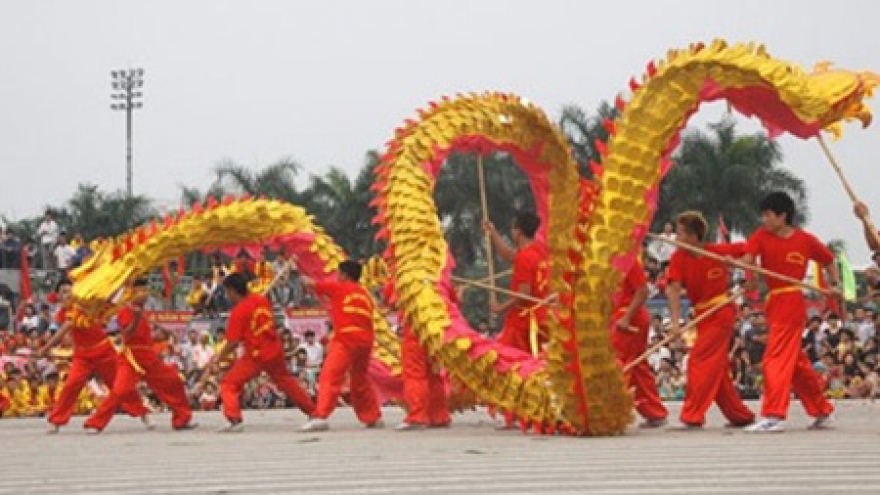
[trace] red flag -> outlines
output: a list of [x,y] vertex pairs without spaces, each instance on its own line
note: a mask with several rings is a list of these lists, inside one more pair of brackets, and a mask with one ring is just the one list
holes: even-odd
[[29,300],[32,296],[32,290],[27,249],[23,247],[21,250],[21,259],[20,282],[19,292],[21,300]]
[[730,242],[730,233],[723,219],[723,215],[719,214],[718,233],[718,242],[725,243]]

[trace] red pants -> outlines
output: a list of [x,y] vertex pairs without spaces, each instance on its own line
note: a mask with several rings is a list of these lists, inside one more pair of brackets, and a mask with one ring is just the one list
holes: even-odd
[[[96,376],[109,388],[113,386],[117,372],[117,363],[118,355],[108,343],[107,351],[91,357],[74,356],[68,375],[60,392],[57,402],[47,418],[48,422],[58,426],[62,426],[68,423],[72,415],[81,391],[91,377]],[[141,417],[150,411],[144,406],[140,395],[136,394],[126,398],[119,405],[124,412],[135,417]]]
[[[663,419],[668,416],[668,412],[661,400],[657,391],[656,378],[648,362],[644,360],[626,374],[625,378],[629,385],[635,389],[635,406],[638,413],[646,419],[651,420]],[[622,309],[616,312],[612,322],[612,343],[619,361],[625,366],[636,359],[647,350],[648,333],[650,317],[645,309],[641,310],[631,322],[631,326],[636,327],[639,332],[629,332],[617,329],[616,320],[626,311]]]
[[768,339],[763,359],[764,391],[762,407],[762,415],[786,419],[792,390],[800,399],[807,414],[814,417],[830,415],[835,408],[824,396],[822,383],[807,355],[801,348],[801,336],[806,323],[806,310],[802,294],[798,292],[791,292],[772,295],[767,302],[766,317],[768,324]]
[[271,379],[286,396],[295,403],[300,410],[307,415],[311,416],[314,411],[315,406],[308,394],[299,384],[292,374],[288,371],[283,352],[275,357],[264,361],[255,358],[248,354],[235,361],[231,368],[224,377],[220,385],[220,393],[224,414],[229,421],[237,422],[242,420],[242,413],[240,407],[240,396],[245,384],[264,371],[268,374]]
[[447,407],[445,385],[440,375],[433,371],[431,361],[426,351],[420,344],[417,338],[411,330],[407,329],[404,334],[402,345],[402,371],[404,383],[404,399],[408,408],[408,414],[404,421],[413,424],[437,426],[446,426],[452,421]]
[[121,403],[138,395],[136,388],[139,381],[143,380],[155,393],[159,399],[171,409],[172,417],[172,427],[179,428],[186,426],[191,419],[192,414],[182,380],[179,376],[177,369],[162,362],[153,350],[135,350],[132,354],[138,365],[144,372],[141,376],[138,372],[124,355],[119,356],[116,376],[110,393],[95,412],[86,421],[84,426],[103,430],[111,420],[116,409]]
[[740,425],[751,423],[754,419],[754,415],[744,404],[730,376],[728,355],[735,317],[734,306],[728,306],[703,321],[697,328],[697,337],[688,359],[686,395],[680,418],[683,423],[694,425],[704,425],[705,415],[714,401],[731,424]]
[[334,340],[330,344],[326,358],[320,373],[318,385],[319,389],[318,403],[313,417],[327,419],[335,408],[341,391],[341,385],[348,371],[350,378],[350,394],[352,406],[359,420],[363,423],[368,425],[377,422],[381,417],[381,413],[375,393],[369,381],[367,373],[371,357],[372,345],[352,344],[341,341]]

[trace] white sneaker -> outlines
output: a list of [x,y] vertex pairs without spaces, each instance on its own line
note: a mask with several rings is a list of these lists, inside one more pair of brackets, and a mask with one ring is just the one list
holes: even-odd
[[150,414],[148,413],[140,417],[142,423],[146,429],[151,431],[155,429],[157,427],[156,426]]
[[244,426],[242,420],[237,422],[229,422],[224,426],[217,430],[218,433],[240,433],[244,431]]
[[85,426],[84,429],[87,435],[96,435],[100,434],[102,430],[99,429],[94,427],[89,426]]
[[744,431],[748,433],[780,433],[785,431],[783,422],[777,418],[767,417],[769,418],[764,418],[750,426],[745,428]]
[[328,420],[320,418],[313,418],[308,421],[300,430],[302,432],[310,432],[325,431],[329,430],[330,426]]
[[808,426],[808,430],[825,430],[834,429],[836,426],[836,422],[834,416],[830,415],[818,417]]
[[366,428],[375,429],[383,429],[385,425],[384,421],[382,419],[378,419],[372,423],[366,425]]
[[51,435],[52,434],[58,434],[60,430],[60,426],[50,423],[47,426],[46,433]]
[[395,427],[395,431],[417,431],[426,429],[426,425],[415,423],[402,422]]

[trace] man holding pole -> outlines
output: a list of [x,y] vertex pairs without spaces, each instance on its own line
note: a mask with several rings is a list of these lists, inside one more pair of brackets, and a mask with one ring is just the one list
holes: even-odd
[[[513,262],[510,291],[542,300],[547,297],[549,291],[548,248],[543,242],[537,240],[536,235],[541,222],[538,216],[530,212],[519,212],[515,216],[511,234],[515,247],[509,246],[490,222],[484,222],[484,226],[500,256]],[[545,323],[547,318],[547,306],[517,298],[514,294],[505,303],[493,303],[489,309],[494,313],[506,313],[499,341],[504,344],[534,355],[538,354],[546,339]]]
[[[799,346],[807,315],[805,301],[800,287],[786,280],[764,275],[769,290],[765,308],[769,331],[769,335],[763,363],[764,381],[764,394],[762,404],[762,419],[745,431],[759,433],[784,431],[783,422],[787,415],[792,390],[798,395],[808,415],[816,418],[809,429],[825,429],[833,426],[833,405],[824,397],[822,384],[807,356]],[[831,296],[839,297],[839,275],[832,252],[812,235],[794,226],[795,203],[785,192],[775,192],[767,196],[760,205],[763,227],[758,229],[748,241],[744,261],[752,266],[758,258],[763,269],[800,281],[805,276],[809,260],[813,260],[830,272]]]
[[[627,273],[618,291],[613,295],[612,328],[611,342],[618,359],[625,368],[624,374],[630,387],[634,388],[636,411],[646,419],[641,426],[645,428],[658,428],[666,424],[668,413],[658,394],[655,376],[649,364],[641,356],[647,348],[650,322],[650,316],[645,306],[648,294],[647,281],[642,263],[636,261]],[[632,366],[627,366],[634,361],[639,361]]]
[[197,423],[192,422],[192,412],[185,391],[183,383],[176,368],[163,363],[155,349],[151,326],[143,315],[144,305],[149,294],[147,280],[142,278],[135,281],[133,285],[135,294],[130,306],[125,307],[117,314],[117,320],[122,330],[123,349],[120,355],[116,375],[109,394],[94,413],[84,422],[84,428],[90,433],[100,433],[110,421],[118,406],[130,398],[137,395],[136,385],[142,380],[153,390],[160,400],[170,407],[172,415],[172,425],[174,430],[188,430],[197,427]]
[[242,390],[249,381],[264,371],[295,405],[310,417],[314,411],[315,406],[308,394],[288,370],[283,347],[275,326],[273,310],[266,296],[249,292],[247,277],[241,273],[233,273],[224,279],[223,284],[227,297],[234,306],[229,316],[227,327],[227,340],[220,352],[213,357],[207,369],[212,369],[235,351],[240,344],[244,347],[244,354],[236,360],[220,384],[220,392],[224,415],[230,423],[219,432],[239,432],[243,430],[243,419],[239,401]]
[[[669,263],[667,293],[672,324],[671,333],[676,334],[680,333],[679,323],[681,318],[681,295],[686,289],[688,298],[695,309],[697,317],[708,312],[714,312],[697,325],[697,337],[688,359],[686,395],[680,419],[686,429],[699,429],[704,425],[706,413],[714,401],[733,427],[745,426],[754,422],[755,416],[744,404],[731,380],[728,352],[737,313],[732,298],[728,295],[729,279],[727,267],[717,259],[699,255],[687,250],[679,249],[674,252]],[[741,257],[744,253],[744,244],[718,245],[704,245],[708,229],[707,221],[699,212],[689,211],[679,215],[676,220],[677,241],[721,255]]]
[[870,217],[870,212],[867,206],[860,201],[856,201],[854,208],[854,212],[857,218],[863,222],[864,234],[867,244],[872,251],[880,251],[880,232],[876,231],[872,228],[873,224],[869,221]]
[[361,264],[350,259],[339,264],[338,281],[316,281],[306,276],[301,276],[301,281],[319,297],[328,303],[333,335],[319,378],[319,392],[317,406],[311,419],[301,430],[305,432],[322,431],[329,429],[328,418],[335,408],[341,392],[341,386],[346,374],[350,376],[350,392],[352,406],[359,420],[369,428],[381,428],[383,424],[380,407],[374,390],[367,375],[374,342],[373,314],[374,302],[368,291],[359,282],[362,270]]

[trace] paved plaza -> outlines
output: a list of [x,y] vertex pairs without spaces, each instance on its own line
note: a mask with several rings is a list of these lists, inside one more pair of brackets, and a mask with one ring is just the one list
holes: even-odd
[[348,409],[336,411],[330,432],[305,434],[296,432],[305,420],[296,410],[246,411],[247,431],[239,434],[219,434],[213,431],[223,423],[219,413],[197,413],[201,428],[191,432],[171,432],[168,415],[157,415],[158,429],[146,432],[138,421],[119,415],[103,434],[89,437],[81,430],[82,418],[77,418],[57,436],[46,436],[42,419],[0,420],[0,445],[4,454],[0,467],[0,493],[231,493],[372,494],[667,493],[880,493],[880,404],[865,402],[839,402],[837,431],[805,431],[806,420],[798,403],[793,405],[787,433],[756,436],[723,428],[723,420],[713,411],[708,429],[696,432],[670,430],[631,431],[626,436],[613,438],[574,438],[527,435],[511,431],[496,431],[490,419],[480,411],[457,416],[452,428],[417,432],[394,432],[392,427],[401,417],[400,409],[387,408],[385,430],[361,429]]

